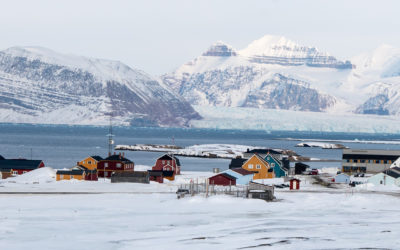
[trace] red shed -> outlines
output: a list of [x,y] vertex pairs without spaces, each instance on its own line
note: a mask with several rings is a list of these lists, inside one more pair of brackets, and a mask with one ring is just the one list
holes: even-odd
[[134,171],[134,162],[130,161],[129,159],[125,158],[123,154],[119,153],[121,154],[116,155],[116,154],[110,156],[105,159],[99,161],[97,167],[98,177],[106,177],[110,178],[113,172],[114,173],[130,171]]
[[290,190],[296,189],[297,190],[301,189],[300,188],[300,182],[302,182],[298,179],[294,178],[295,179],[291,179],[290,182]]
[[232,185],[236,185],[236,180],[237,178],[226,173],[220,173],[220,174],[213,176],[209,178],[209,184],[212,185],[221,185],[225,186]]

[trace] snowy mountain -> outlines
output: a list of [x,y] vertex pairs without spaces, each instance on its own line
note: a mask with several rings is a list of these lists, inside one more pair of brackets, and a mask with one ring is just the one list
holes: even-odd
[[363,114],[394,115],[400,114],[397,108],[400,104],[400,50],[389,46],[383,46],[372,52],[347,60],[341,60],[313,47],[300,45],[283,37],[267,35],[253,42],[242,50],[235,50],[232,46],[219,42],[213,45],[200,56],[180,67],[175,71],[162,76],[163,81],[181,95],[193,105],[209,107],[238,107],[323,112],[342,114],[358,113]]
[[0,122],[14,122],[60,124],[82,124],[99,125],[108,124],[109,114],[113,115],[113,119],[117,124],[176,126],[186,126],[191,119],[199,119],[200,117],[186,101],[172,92],[163,83],[143,72],[116,61],[93,59],[77,56],[60,54],[44,48],[36,47],[14,47],[0,52]]

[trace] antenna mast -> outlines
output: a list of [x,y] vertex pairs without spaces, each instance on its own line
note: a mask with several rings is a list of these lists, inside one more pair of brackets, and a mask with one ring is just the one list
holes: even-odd
[[110,113],[110,121],[109,126],[108,143],[108,155],[110,156],[112,155],[113,145],[114,144],[112,130],[112,113]]

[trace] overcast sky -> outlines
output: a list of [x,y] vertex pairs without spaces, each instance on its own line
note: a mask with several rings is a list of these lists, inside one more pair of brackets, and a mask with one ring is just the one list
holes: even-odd
[[328,1],[318,0],[312,1],[288,0],[284,1],[274,0],[249,0],[245,1],[223,0],[144,0],[140,1],[126,0],[65,1],[43,0],[2,0],[0,7],[0,50],[10,47],[31,45],[46,47],[64,53],[117,60],[155,75],[168,72],[199,55],[213,43],[220,40],[227,42],[237,49],[241,49],[254,40],[266,34],[281,35],[304,45],[314,46],[342,59],[347,59],[362,52],[369,51],[384,43],[400,47],[400,1],[378,0],[374,1],[364,0],[336,0]]

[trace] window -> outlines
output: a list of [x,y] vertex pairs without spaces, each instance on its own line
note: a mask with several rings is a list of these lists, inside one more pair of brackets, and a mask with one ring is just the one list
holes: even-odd
[[275,167],[275,163],[271,163],[271,166],[274,167]]
[[256,167],[257,169],[261,169],[261,165],[257,164]]
[[62,178],[64,177],[61,173],[60,178],[60,179],[64,179]]
[[387,164],[389,162],[386,160],[384,160],[384,164]]
[[267,160],[270,160],[270,157],[268,155]]
[[249,169],[253,169],[253,164],[249,164],[248,167]]
[[350,161],[350,159],[348,159],[345,161],[349,163]]
[[91,165],[93,163],[90,161],[88,161],[88,164]]
[[23,174],[27,173],[27,171],[23,171]]
[[104,163],[104,168],[107,168],[108,167],[108,163],[106,163],[108,162]]
[[117,168],[121,168],[121,163],[117,163],[116,166]]
[[162,162],[163,166],[165,164],[165,160],[163,160]]
[[18,171],[12,171],[13,176],[14,175],[18,175]]
[[365,160],[363,159],[359,161],[362,163],[365,163]]

